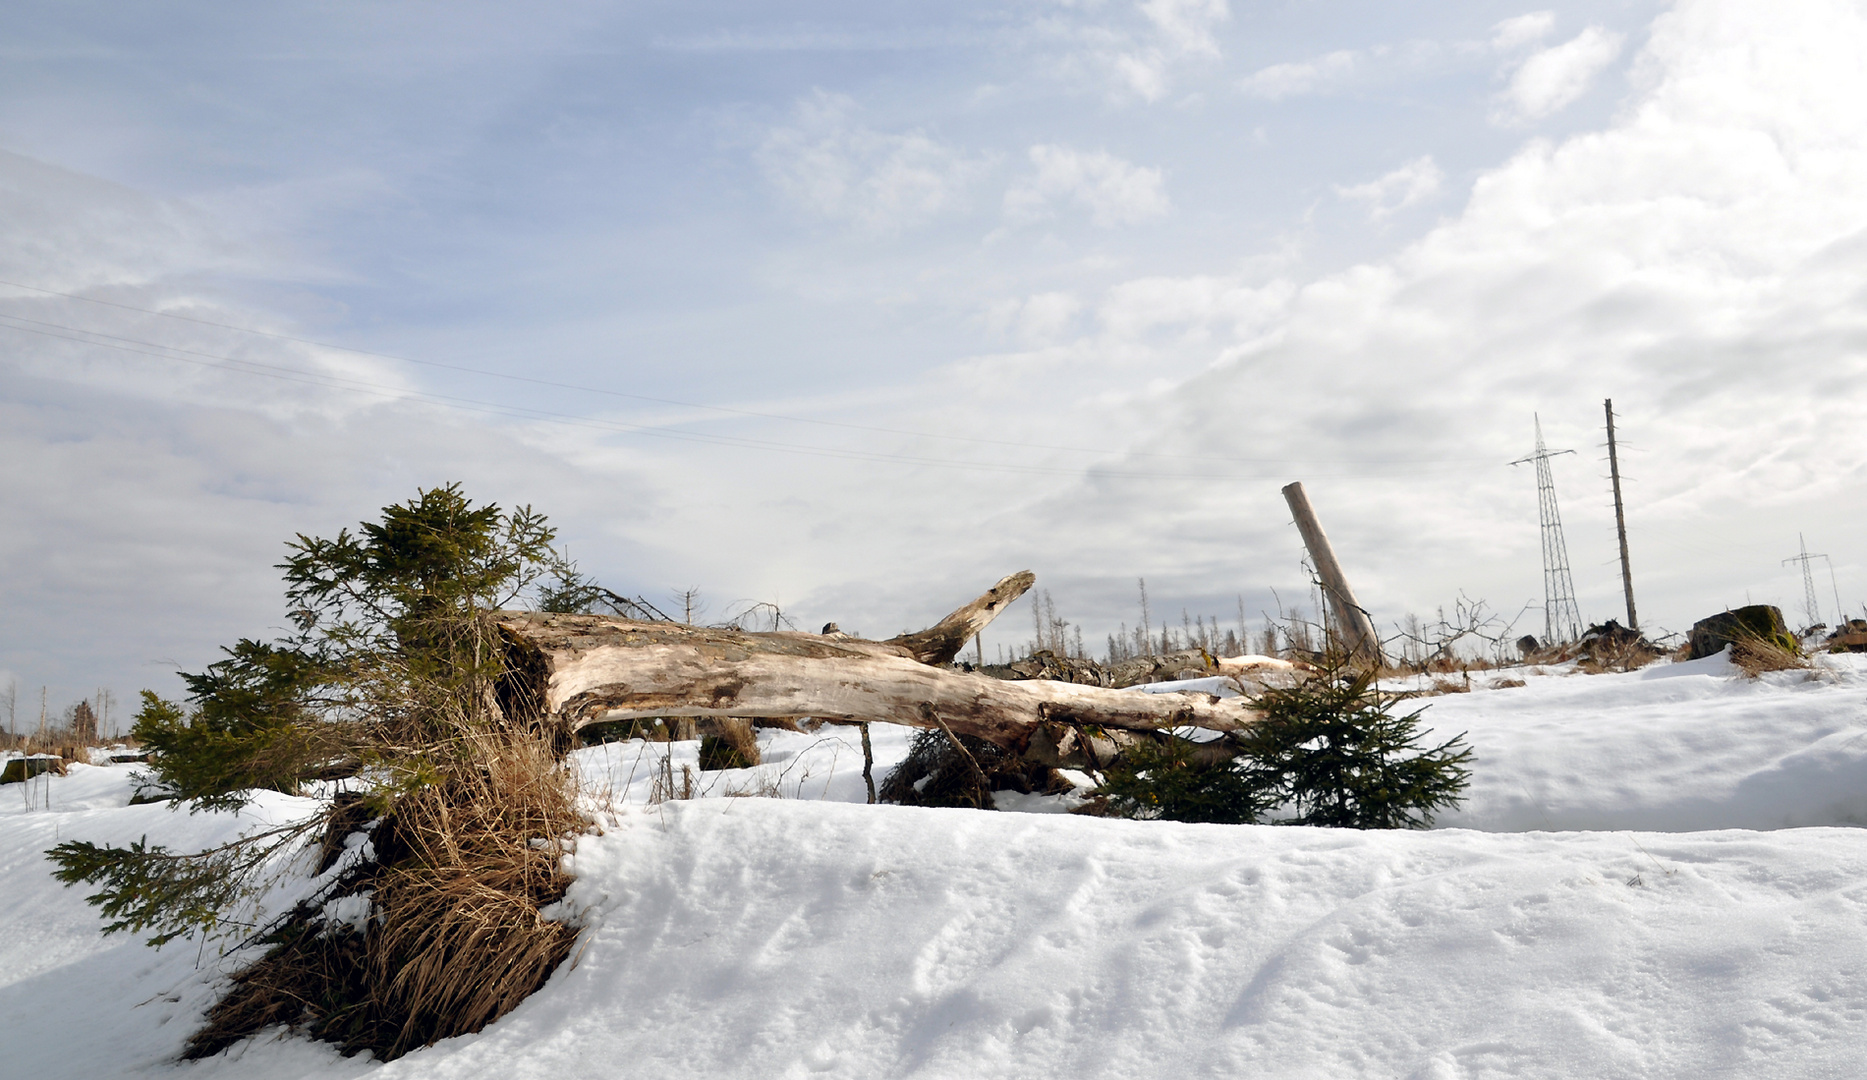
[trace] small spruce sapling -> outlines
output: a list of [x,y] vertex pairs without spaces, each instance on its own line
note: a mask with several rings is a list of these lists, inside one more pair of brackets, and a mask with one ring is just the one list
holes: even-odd
[[1236,767],[1236,761],[1211,761],[1200,758],[1196,743],[1170,735],[1160,745],[1135,744],[1107,768],[1099,792],[1108,798],[1108,813],[1121,817],[1224,824],[1253,824],[1272,806],[1266,794],[1256,785],[1254,777]]
[[1332,668],[1296,686],[1269,690],[1257,701],[1265,717],[1240,735],[1240,767],[1255,788],[1265,793],[1280,809],[1279,823],[1367,829],[1429,827],[1436,812],[1456,806],[1469,782],[1472,751],[1459,734],[1435,746],[1425,746],[1418,722],[1425,708],[1398,715],[1394,710],[1406,695],[1380,691],[1371,672]]
[[1267,823],[1368,829],[1429,827],[1436,812],[1456,806],[1469,781],[1472,751],[1460,735],[1433,746],[1425,745],[1418,721],[1425,709],[1397,715],[1395,708],[1405,696],[1378,690],[1372,674],[1333,667],[1294,687],[1267,690],[1257,701],[1264,718],[1231,739],[1237,756],[1226,762],[1198,752],[1196,744],[1171,736],[1155,747],[1135,746],[1108,770],[1102,787],[1111,813],[1126,817],[1221,823]]

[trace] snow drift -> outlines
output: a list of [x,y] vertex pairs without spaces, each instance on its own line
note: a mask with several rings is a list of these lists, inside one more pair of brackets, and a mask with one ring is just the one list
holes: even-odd
[[[19,1076],[552,1077],[655,1075],[688,1077],[1237,1076],[1342,1077],[1848,1075],[1867,1048],[1867,831],[1842,827],[1867,815],[1867,664],[1852,656],[1750,682],[1709,661],[1612,676],[1530,676],[1525,686],[1434,697],[1426,717],[1442,734],[1465,730],[1478,753],[1471,799],[1430,833],[1386,833],[1099,820],[1066,816],[861,806],[860,750],[835,732],[767,734],[767,766],[699,777],[706,799],[643,805],[661,747],[618,743],[579,755],[606,830],[579,843],[564,912],[584,928],[573,957],[538,995],[486,1030],[380,1065],[295,1038],[261,1038],[210,1061],[177,1065],[174,1055],[210,999],[226,959],[189,943],[153,952],[130,940],[101,938],[79,891],[59,888],[39,852],[62,838],[204,844],[309,805],[272,795],[238,818],[128,805],[127,769],[77,766],[68,778],[42,778],[34,810],[14,788],[0,795],[0,1058]],[[876,739],[884,760],[905,750],[906,734]],[[723,798],[757,788],[786,798]]]

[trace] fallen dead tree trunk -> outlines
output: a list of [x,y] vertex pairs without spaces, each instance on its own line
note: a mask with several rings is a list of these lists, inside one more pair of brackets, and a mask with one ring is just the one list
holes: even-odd
[[1060,656],[1049,650],[1040,650],[1025,658],[1002,665],[989,665],[983,669],[986,673],[1003,678],[1052,680],[1109,688],[1124,688],[1182,677],[1195,677],[1231,673],[1220,670],[1220,661],[1201,649],[1196,648],[1163,655],[1138,657],[1108,665],[1088,658]]
[[594,615],[505,612],[497,620],[511,647],[500,701],[509,714],[541,720],[568,734],[595,723],[659,717],[807,717],[854,722],[884,722],[924,728],[946,727],[1023,753],[1040,726],[1087,727],[1139,731],[1188,726],[1222,732],[1239,730],[1258,714],[1243,701],[1193,693],[1157,694],[1041,680],[1007,681],[921,662],[904,646],[837,635],[823,636],[792,632],[755,633]]

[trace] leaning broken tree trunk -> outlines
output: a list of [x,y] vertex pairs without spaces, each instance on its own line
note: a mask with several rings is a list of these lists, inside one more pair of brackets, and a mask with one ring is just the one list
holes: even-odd
[[1045,724],[1139,730],[1188,726],[1223,732],[1237,730],[1257,719],[1256,711],[1240,700],[1195,693],[1154,694],[1039,680],[1007,681],[920,662],[909,649],[893,643],[791,632],[756,633],[593,615],[505,612],[496,618],[511,647],[500,702],[515,719],[541,720],[567,734],[595,723],[659,717],[808,717],[855,722],[876,721],[926,728],[942,727],[1023,752],[1032,734]]
[[929,629],[891,639],[885,643],[902,647],[917,660],[930,664],[944,664],[952,661],[968,641],[979,634],[1004,608],[1024,594],[1035,583],[1035,575],[1027,570],[1005,577],[979,598],[956,610]]
[[1380,641],[1367,612],[1357,601],[1337,560],[1331,544],[1312,508],[1301,483],[1295,481],[1281,489],[1311,558],[1329,605],[1335,613],[1340,634],[1351,655],[1378,668],[1384,664]]

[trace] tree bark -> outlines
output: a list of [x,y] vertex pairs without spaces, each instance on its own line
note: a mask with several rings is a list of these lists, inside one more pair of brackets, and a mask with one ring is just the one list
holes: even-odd
[[1223,732],[1237,730],[1256,720],[1257,712],[1243,701],[1193,693],[1155,694],[1039,680],[1007,681],[921,662],[909,648],[892,643],[790,632],[757,633],[630,620],[615,616],[504,612],[495,617],[511,647],[500,702],[514,719],[543,721],[568,734],[593,723],[653,717],[813,717],[851,722],[887,722],[976,736],[1021,753],[1040,725],[1082,726],[1145,731],[1186,725]]
[[1007,606],[1025,593],[1035,582],[1035,575],[1028,570],[1004,577],[982,596],[952,612],[933,627],[916,633],[898,636],[884,643],[901,647],[917,660],[929,664],[944,664],[952,662],[966,643],[971,640]]
[[1282,489],[1296,524],[1310,554],[1327,599],[1335,614],[1342,639],[1351,654],[1378,667],[1384,663],[1379,638],[1365,609],[1358,603],[1336,558],[1329,540],[1311,506],[1301,483],[1293,482]]

